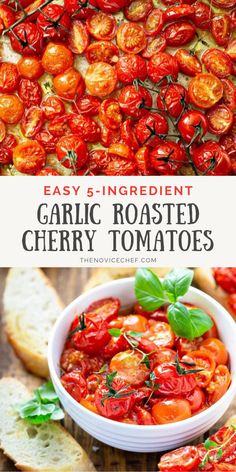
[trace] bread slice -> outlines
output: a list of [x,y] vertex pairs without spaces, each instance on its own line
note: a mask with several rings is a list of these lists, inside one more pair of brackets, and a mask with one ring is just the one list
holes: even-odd
[[30,268],[14,268],[9,270],[8,274],[3,298],[4,312],[3,320],[7,336],[18,357],[22,360],[27,369],[38,376],[45,377],[49,375],[47,360],[47,355],[48,339],[54,324],[58,316],[64,308],[63,304],[47,278],[41,270]]
[[[118,279],[122,278],[131,277],[135,275],[137,268],[126,268],[118,267],[116,268],[102,268],[94,269],[92,275],[88,280],[84,288],[84,291],[87,291],[101,284],[109,282]],[[157,268],[151,268],[152,271],[156,273],[160,277],[164,277],[167,273],[171,271],[172,268],[162,267]]]
[[13,378],[4,378],[0,380],[0,447],[7,456],[13,460],[17,468],[24,471],[41,471],[45,472],[62,471],[91,472],[96,470],[86,453],[82,448],[66,430],[58,423],[53,421],[40,425],[32,425],[26,421],[21,419],[15,409],[17,404],[27,401],[31,397],[30,393],[21,382]]
[[207,268],[206,267],[202,268],[196,268],[194,271],[194,281],[197,286],[202,290],[214,298],[226,308],[235,319],[235,314],[230,308],[228,304],[228,295],[221,287],[217,285],[215,280],[213,276],[211,268]]

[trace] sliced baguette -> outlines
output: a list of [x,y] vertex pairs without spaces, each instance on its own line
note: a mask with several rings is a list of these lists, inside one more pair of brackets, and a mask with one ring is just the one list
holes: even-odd
[[49,422],[42,425],[32,425],[24,420],[20,419],[15,409],[17,404],[27,401],[32,395],[21,382],[13,378],[4,378],[0,380],[0,447],[7,456],[13,460],[17,468],[24,471],[41,471],[45,472],[54,471],[64,471],[91,472],[96,470],[84,450],[60,424],[55,422]]
[[[119,267],[121,268],[102,268],[94,269],[92,275],[88,280],[84,288],[84,291],[87,291],[101,284],[109,282],[113,280],[134,276],[137,269],[135,268],[125,268]],[[155,272],[158,276],[163,277],[173,268],[161,267],[158,268],[151,268],[151,270]]]
[[47,351],[48,339],[53,326],[58,316],[64,307],[56,292],[52,287],[49,281],[42,271],[38,269],[28,268],[14,268],[9,270],[3,299],[4,311],[4,315],[3,320],[7,336],[18,357],[22,360],[27,369],[38,376],[45,377],[49,375],[47,360]]
[[234,318],[235,318],[235,314],[230,308],[228,304],[228,295],[221,287],[217,285],[212,273],[212,269],[204,267],[205,268],[196,268],[194,271],[194,281],[197,286],[202,290],[214,298],[225,307]]

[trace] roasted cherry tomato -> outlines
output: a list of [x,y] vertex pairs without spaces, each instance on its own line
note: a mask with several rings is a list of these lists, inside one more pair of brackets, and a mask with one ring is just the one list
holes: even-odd
[[73,323],[73,328],[69,335],[73,344],[76,349],[81,350],[87,354],[91,355],[95,353],[104,347],[110,340],[111,336],[108,332],[108,327],[107,322],[101,319],[93,319],[87,315],[83,318],[83,322],[81,319],[76,320],[76,327]]
[[82,398],[86,397],[88,390],[87,383],[84,377],[80,372],[76,371],[65,374],[61,378],[61,380],[62,384],[67,391],[76,401],[80,402]]
[[73,53],[78,54],[82,54],[87,48],[89,44],[89,39],[90,41],[89,35],[87,29],[83,23],[79,20],[74,20],[72,24],[70,29],[69,40],[69,47]]
[[183,3],[184,4],[170,6],[170,7],[165,10],[164,14],[164,18],[165,22],[172,22],[184,17],[191,17],[194,13],[195,12],[194,7],[191,6],[187,4]]
[[194,76],[202,72],[202,67],[201,63],[198,58],[195,54],[193,54],[185,49],[178,49],[175,55],[176,58],[181,72],[189,76]]
[[231,111],[235,111],[236,109],[236,87],[233,82],[229,79],[225,78],[226,79],[222,79],[223,89],[223,101]]
[[204,405],[206,398],[204,392],[201,388],[196,386],[196,388],[189,394],[186,397],[190,404],[191,412],[194,413],[198,412]]
[[172,348],[174,344],[174,334],[169,324],[165,322],[157,321],[152,320],[152,322],[150,322],[150,325],[148,333],[148,338],[159,348]]
[[193,151],[193,160],[198,170],[199,170],[205,175],[227,175],[230,173],[232,166],[229,157],[227,153],[218,143],[212,141],[208,141],[199,147]]
[[34,106],[29,108],[25,111],[20,124],[22,133],[23,133],[26,138],[32,138],[42,129],[44,122],[44,115],[43,111],[40,107],[36,107]]
[[127,1],[128,0],[96,0],[96,1],[98,8],[102,10],[103,11],[110,13],[115,13],[121,10],[126,5]]
[[126,119],[128,120],[123,121],[120,128],[122,141],[130,147],[133,151],[137,151],[141,149],[139,149],[139,144],[134,130],[133,121],[130,119]]
[[57,39],[61,39],[65,37],[69,32],[71,23],[70,18],[63,6],[55,4],[49,4],[43,8],[38,16],[37,21],[37,26],[43,33],[44,38]]
[[89,305],[89,306],[85,312],[89,313],[89,317],[94,317],[103,319],[107,321],[111,320],[117,316],[120,309],[120,303],[119,299],[110,297],[112,298],[107,298],[96,301]]
[[157,424],[165,424],[178,422],[191,417],[191,411],[190,404],[187,400],[183,399],[177,399],[179,398],[171,399],[172,398],[165,400],[159,400],[152,408],[152,414]]
[[205,109],[211,108],[213,106],[222,98],[223,94],[223,85],[220,79],[213,74],[201,73],[192,78],[189,84],[188,90],[191,102],[196,106]]
[[160,461],[158,465],[160,471],[169,472],[174,472],[178,470],[185,470],[187,471],[196,470],[199,462],[198,449],[194,446],[185,446],[174,451],[166,453],[162,456]]
[[146,331],[147,327],[147,319],[141,315],[133,314],[127,316],[124,316],[123,327],[125,330],[125,331],[142,332]]
[[[51,154],[56,152],[56,144],[58,140],[56,137],[51,134],[46,130],[45,131],[44,129],[40,131],[35,135],[35,139],[41,144],[41,146],[45,149],[46,153]],[[38,174],[39,173],[35,174],[38,175]]]
[[207,389],[208,395],[208,401],[212,404],[219,400],[225,393],[227,391],[230,384],[231,383],[231,379],[230,374],[228,368],[224,365],[219,365],[216,369],[213,375],[211,380],[206,389]]
[[217,284],[218,285],[224,290],[228,293],[231,294],[236,293],[236,268],[214,268],[213,270],[213,274]]
[[173,23],[167,26],[164,31],[165,37],[167,42],[167,46],[173,47],[177,47],[182,46],[191,42],[194,37],[196,33],[196,30],[194,26],[190,23],[186,21],[178,21],[180,22]]
[[72,100],[76,97],[82,96],[85,90],[85,85],[84,80],[79,71],[75,68],[71,67],[64,72],[54,77],[53,82],[54,88],[56,93],[62,98],[66,100]]
[[26,107],[35,106],[39,106],[41,102],[42,98],[42,89],[40,85],[37,81],[24,78],[22,78],[19,83],[18,92],[19,96]]
[[98,115],[101,102],[99,98],[89,95],[84,95],[82,96],[77,98],[73,104],[72,108],[74,112],[82,114],[88,116],[94,116]]
[[227,46],[228,43],[231,36],[232,31],[231,26],[231,20],[229,15],[215,15],[212,20],[211,25],[211,31],[216,43],[220,46]]
[[234,116],[232,111],[224,104],[217,104],[217,105],[208,111],[207,115],[209,130],[212,134],[218,135],[225,134],[229,131],[233,124]]
[[202,61],[205,66],[209,72],[210,72],[220,79],[227,77],[231,74],[232,70],[232,64],[231,59],[228,54],[218,49],[214,48],[209,48],[211,49],[206,50],[203,55],[202,57]]
[[72,114],[69,120],[69,126],[73,134],[76,135],[86,142],[93,143],[95,143],[99,141],[101,132],[100,127],[91,117],[83,115],[76,114]]
[[68,69],[73,66],[73,55],[71,51],[64,44],[60,44],[49,42],[47,45],[42,58],[42,65],[45,71],[53,75],[57,75],[62,73]]
[[41,170],[45,163],[46,158],[44,149],[43,148],[38,141],[34,140],[29,140],[17,145],[13,150],[13,161],[14,165],[19,172],[32,175]]
[[44,72],[40,59],[34,56],[24,56],[18,61],[17,66],[18,72],[20,76],[26,78],[26,79],[35,80],[39,79],[43,74]]
[[158,8],[152,10],[149,14],[147,18],[144,26],[145,32],[147,36],[157,36],[162,30],[164,22],[164,14],[162,10]]
[[[12,163],[13,155],[13,150],[16,146],[17,145],[17,141],[14,135],[10,134],[6,134],[4,138],[0,143],[0,164],[6,165]],[[2,134],[3,136],[3,131]]]
[[136,23],[132,22],[127,22],[121,24],[118,29],[117,34],[117,43],[119,47],[123,52],[128,53],[138,54],[140,52],[146,47],[147,43],[145,32],[142,26]]
[[149,59],[155,54],[165,51],[167,45],[166,42],[164,35],[160,35],[155,38],[150,40],[147,44],[146,48],[142,51],[142,55],[145,59]]
[[123,335],[120,336],[116,338],[114,336],[104,347],[101,351],[101,355],[104,359],[109,360],[117,354],[128,349],[129,349],[129,345],[127,341]]
[[139,118],[145,114],[145,108],[148,108],[152,106],[152,97],[148,90],[141,86],[137,88],[132,85],[125,87],[122,89],[118,100],[122,111],[128,115],[135,118]]
[[65,114],[55,118],[50,121],[49,121],[47,126],[48,130],[53,136],[57,137],[61,137],[72,133],[69,127],[69,120],[70,118],[69,114]]
[[115,37],[117,30],[117,24],[115,18],[111,15],[109,15],[101,11],[99,11],[87,19],[86,24],[89,32],[95,39],[100,40],[111,40]]
[[232,9],[230,8],[235,7],[236,3],[235,5],[235,0],[212,0],[213,5],[214,5],[220,8],[227,9]]
[[149,13],[153,8],[153,5],[152,0],[131,0],[128,4],[124,9],[124,13],[126,17],[129,21],[132,21],[137,22],[145,20],[145,19]]
[[112,129],[116,129],[120,128],[122,121],[122,115],[119,103],[117,100],[113,99],[109,98],[111,99],[105,99],[101,104],[99,111],[99,116],[100,120],[104,123],[107,128]]
[[188,143],[199,142],[206,133],[208,129],[208,123],[207,119],[203,113],[199,111],[195,110],[190,110],[183,114],[178,124],[178,128],[184,140]]
[[56,146],[57,157],[65,167],[74,169],[80,169],[86,164],[88,156],[87,151],[87,147],[85,143],[81,138],[74,134],[70,134],[59,139]]
[[28,22],[23,22],[18,25],[14,27],[13,31],[9,33],[12,48],[18,53],[26,56],[33,55],[40,55],[42,51],[43,47],[43,35],[40,29],[34,23]]
[[198,386],[202,388],[207,386],[213,376],[215,369],[216,364],[213,355],[209,352],[201,350],[197,350],[189,352],[182,358],[182,362],[187,362],[195,364],[194,367],[188,367],[191,369],[203,369],[200,371],[195,373],[195,378]]
[[24,111],[22,102],[16,95],[12,94],[0,94],[0,118],[4,123],[9,124],[15,124],[19,122],[22,117]]
[[131,160],[135,159],[134,158],[134,154],[132,150],[126,144],[120,143],[110,144],[108,151],[108,155],[113,157],[112,158],[112,159],[117,158],[117,157],[126,159]]
[[159,396],[159,395],[167,397],[177,397],[184,396],[188,394],[193,391],[197,384],[196,385],[195,374],[179,374],[175,365],[164,363],[156,366],[154,370],[155,377],[155,384],[158,384],[158,388],[156,389],[154,393]]
[[141,386],[144,382],[149,376],[149,370],[147,366],[142,362],[143,355],[137,351],[128,350],[126,351],[120,352],[113,357],[110,362],[110,372],[117,372],[117,378],[121,379],[125,384],[131,385],[135,387]]
[[187,106],[189,101],[188,94],[187,90],[180,84],[176,83],[171,83],[171,84],[161,87],[157,99],[157,107],[163,111],[167,111],[171,116],[175,118],[179,118]]
[[161,81],[163,85],[167,82],[166,76],[171,76],[175,82],[177,80],[179,69],[178,63],[175,57],[170,54],[166,52],[159,52],[161,53],[154,54],[151,58],[148,64],[148,75],[151,80],[155,83]]
[[148,113],[140,119],[136,125],[135,130],[136,136],[138,140],[142,146],[147,145],[154,147],[160,143],[163,136],[167,135],[168,131],[168,123],[165,117],[158,113]]
[[92,43],[91,43],[86,50],[85,54],[87,59],[89,63],[104,62],[109,63],[107,64],[113,65],[118,61],[119,55],[119,50],[117,46],[115,45],[110,41],[96,41]]
[[150,164],[159,174],[164,175],[175,175],[186,162],[186,156],[185,152],[183,148],[180,144],[173,142],[167,141],[159,144],[155,147],[150,154]]
[[[95,405],[99,413],[103,416],[110,419],[117,420],[122,418],[130,412],[133,406],[135,401],[134,396],[134,392],[131,387],[127,386],[127,384],[120,379],[116,378],[111,382],[111,387],[114,395],[108,395],[110,389],[105,383],[101,383],[96,391],[95,396]],[[119,398],[119,391],[122,391],[122,394]],[[117,395],[114,393],[117,392]]]
[[104,97],[109,95],[115,90],[117,82],[117,74],[114,68],[110,65],[104,62],[98,62],[91,64],[88,68],[86,72],[85,79],[86,86],[90,94],[96,96],[100,97]]
[[0,7],[0,34],[6,29],[10,27],[15,21],[15,14],[13,10],[9,7],[7,5],[1,4]]
[[203,30],[209,30],[211,25],[212,11],[212,10],[209,5],[204,2],[200,1],[196,1],[193,5],[194,12],[192,18],[193,21],[195,25],[199,28]]
[[41,105],[42,109],[47,120],[51,120],[57,117],[57,116],[61,116],[65,112],[65,108],[64,104],[60,98],[59,98],[54,95],[50,95],[46,97],[42,101]]
[[224,344],[217,338],[209,338],[200,343],[200,350],[205,350],[210,352],[213,356],[217,365],[222,364],[227,364],[228,360],[228,354]]
[[8,62],[4,62],[0,63],[0,93],[6,93],[13,92],[17,89],[19,78],[18,72],[17,68],[15,64],[7,63]]
[[[227,47],[226,52],[230,58],[234,61],[236,61],[236,41],[234,38],[233,40],[229,42]],[[233,68],[233,73],[235,76],[235,72]]]
[[137,55],[133,54],[126,54],[121,57],[118,61],[116,65],[116,69],[118,78],[118,80],[126,84],[132,84],[135,79],[138,79],[144,81],[147,76],[147,68],[145,60],[141,57]]

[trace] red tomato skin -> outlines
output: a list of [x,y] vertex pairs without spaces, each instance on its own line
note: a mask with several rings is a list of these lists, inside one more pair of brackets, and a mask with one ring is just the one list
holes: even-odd
[[17,68],[15,64],[8,63],[4,62],[0,63],[0,93],[5,93],[14,92],[17,88],[19,80],[19,77]]
[[147,18],[144,26],[145,32],[147,36],[154,37],[158,35],[162,30],[164,22],[164,14],[162,10],[158,8],[156,8],[151,11]]
[[194,13],[195,12],[194,7],[187,4],[182,4],[184,5],[179,4],[181,5],[175,5],[171,6],[165,10],[164,15],[164,21],[167,22],[175,21],[181,18],[186,17],[192,16]]
[[106,321],[95,321],[91,318],[86,317],[86,328],[82,331],[75,333],[72,337],[72,341],[75,348],[84,352],[90,355],[95,354],[107,344],[110,340],[111,336],[108,332],[108,326]]
[[0,34],[4,31],[2,30],[9,28],[15,21],[15,14],[13,10],[9,7],[6,5],[2,5],[4,4],[0,5]]
[[218,285],[225,291],[230,294],[236,293],[236,269],[234,268],[223,268],[217,267],[212,269],[213,275],[216,281],[217,285]]
[[111,65],[113,65],[117,63],[119,56],[119,50],[117,46],[113,43],[111,41],[107,41],[103,40],[104,41],[96,41],[90,44],[87,48],[85,54],[88,62],[91,64],[95,62],[100,62],[102,61],[107,63]]
[[76,99],[72,106],[72,110],[77,113],[87,116],[94,116],[98,115],[99,109],[101,102],[101,100],[97,97],[96,97],[89,95],[83,95],[83,96]]
[[229,107],[231,111],[235,111],[236,109],[236,86],[230,79],[226,78],[224,78],[223,80],[222,78],[223,90],[223,102]]
[[[43,47],[43,37],[42,33],[38,27],[33,23],[27,22],[23,22],[14,28],[14,35],[10,31],[9,35],[11,43],[12,48],[17,52],[23,55],[40,55],[42,51]],[[27,38],[27,43],[26,41]]]
[[152,0],[141,0],[143,1],[137,0],[133,0],[126,2],[129,3],[125,6],[124,11],[125,17],[130,21],[138,22],[140,21],[144,21],[150,12],[152,10],[153,6]]
[[85,379],[81,373],[77,371],[75,371],[70,373],[66,374],[61,377],[61,381],[64,387],[67,391],[76,401],[80,402],[82,398],[83,398],[87,395],[88,391],[87,387],[87,383]]
[[147,70],[146,61],[140,56],[133,54],[124,54],[118,61],[116,65],[116,69],[118,78],[118,80],[126,84],[132,84],[135,79],[139,79],[143,81],[147,78]]
[[105,12],[110,13],[115,13],[119,11],[123,8],[124,8],[127,3],[127,0],[96,0],[99,9],[100,9]]
[[142,147],[146,144],[152,147],[154,147],[161,142],[161,137],[154,135],[152,135],[149,129],[150,128],[155,132],[160,135],[166,135],[168,132],[168,123],[165,117],[158,113],[152,114],[153,113],[148,113],[137,122],[135,129],[136,136]]
[[124,143],[128,145],[133,151],[138,151],[139,147],[139,144],[135,134],[133,126],[133,121],[130,119],[128,119],[121,123],[121,137]]
[[71,21],[69,16],[63,7],[59,5],[55,4],[50,4],[42,9],[42,13],[38,14],[37,23],[38,28],[42,31],[45,38],[57,39],[61,39],[65,37],[69,32]]
[[[72,168],[73,170],[82,168],[86,164],[88,155],[87,154],[87,147],[85,143],[81,138],[76,135],[70,134],[59,139],[56,146],[56,150],[57,156],[64,166],[68,168]],[[73,156],[71,156],[71,162],[67,153],[73,152]]]
[[[184,164],[186,160],[186,155],[183,148],[177,143],[165,141],[159,144],[150,154],[150,163],[153,168],[161,175],[175,175],[180,169]],[[169,155],[169,160],[167,159]]]
[[167,43],[167,46],[174,47],[182,46],[187,44],[192,41],[195,35],[196,31],[195,27],[190,23],[185,21],[182,21],[171,24],[165,28],[164,32]]
[[[164,86],[160,88],[160,92],[157,97],[157,107],[164,111],[166,108],[172,117],[177,118],[182,114],[186,105],[189,101],[188,93],[186,89],[180,84],[176,83],[169,84],[171,85]],[[184,104],[183,102],[184,99]]]
[[69,40],[69,47],[71,51],[75,54],[82,54],[87,48],[89,44],[90,40],[89,34],[85,25],[79,20],[75,20],[72,24],[70,31]]
[[12,163],[13,155],[13,150],[17,144],[17,141],[14,135],[10,134],[6,134],[6,135],[2,142],[1,140],[0,147],[0,164],[6,165]]
[[21,78],[19,85],[18,90],[19,95],[26,107],[34,106],[38,106],[41,104],[42,96],[42,90],[40,85],[37,81],[33,81],[28,79]]
[[155,383],[159,385],[158,389],[154,393],[157,395],[168,397],[179,397],[187,394],[193,391],[196,386],[197,386],[195,378],[193,374],[179,375],[177,372],[176,367],[171,364],[165,363],[167,364],[160,364],[155,367],[154,371],[155,377],[156,375]]
[[179,65],[180,71],[189,76],[194,76],[197,74],[202,72],[202,66],[199,60],[196,55],[191,54],[190,52],[185,49],[178,49],[175,55]]
[[[232,39],[234,40],[231,40],[228,44],[227,49],[226,47],[226,52],[233,61],[236,61],[236,39]],[[233,74],[235,75],[235,73],[233,70]]]
[[[196,166],[200,171],[209,175],[227,175],[231,172],[232,166],[229,157],[227,153],[224,149],[220,147],[220,145],[212,141],[208,141],[197,148],[193,152],[193,160]],[[212,158],[216,162],[215,166],[211,171],[209,162],[211,162]]]
[[115,390],[119,390],[124,387],[124,393],[127,392],[127,396],[123,396],[120,398],[113,398],[115,397],[104,399],[104,395],[109,391],[105,384],[101,383],[96,391],[95,396],[95,405],[97,409],[101,415],[114,420],[119,420],[130,412],[134,405],[135,401],[134,395],[131,393],[132,389],[126,386],[126,384],[118,379],[116,379],[112,382],[112,386]]
[[231,28],[231,23],[230,16],[225,14],[226,15],[217,15],[212,18],[211,27],[211,31],[214,39],[216,43],[220,46],[226,46],[228,43],[231,36],[232,29]]
[[96,143],[99,141],[101,132],[100,127],[91,117],[83,115],[76,114],[72,114],[69,120],[69,126],[73,134],[77,135],[78,136],[86,142],[92,143]]
[[41,108],[33,106],[33,107],[28,108],[25,112],[22,118],[20,126],[21,130],[25,137],[29,138],[33,138],[40,131],[43,126],[44,122],[44,114]]
[[178,63],[175,57],[170,54],[166,52],[161,52],[163,53],[158,53],[153,55],[150,60],[147,67],[148,75],[149,77],[154,83],[162,81],[163,86],[167,81],[165,76],[169,75],[176,81],[178,76],[179,68]]
[[[210,72],[220,79],[228,77],[228,75],[230,75],[232,71],[232,62],[230,57],[227,53],[215,48],[209,48],[209,49],[205,51],[202,57],[202,61],[205,66],[209,72]],[[218,66],[218,62],[219,60],[220,67]]]
[[88,313],[90,318],[95,316],[102,320],[110,321],[115,318],[118,314],[120,309],[120,300],[117,298],[109,297],[111,298],[106,298],[98,300],[90,304],[86,310],[86,313]]
[[195,413],[200,410],[203,405],[204,405],[206,398],[206,397],[203,390],[199,387],[197,386],[191,393],[186,396],[186,398],[189,402],[192,413]]
[[209,6],[209,5],[204,2],[200,1],[197,1],[193,3],[194,13],[192,19],[195,25],[199,28],[203,30],[207,30],[210,28],[211,24],[212,12]]
[[164,52],[167,46],[166,40],[164,36],[164,34],[162,34],[153,39],[149,41],[146,47],[142,52],[142,57],[144,57],[146,59],[150,59],[154,54],[158,54],[159,53]]
[[118,100],[122,111],[128,115],[135,118],[139,118],[146,113],[144,106],[148,107],[152,107],[152,98],[150,92],[140,85],[137,90],[136,87],[132,85],[125,87],[122,89]]
[[41,130],[43,131],[39,131],[35,136],[35,139],[40,143],[45,150],[47,154],[51,154],[56,152],[56,146],[58,139],[51,134],[46,130]]
[[44,98],[41,104],[42,109],[47,120],[51,120],[57,117],[57,116],[61,116],[65,112],[65,108],[64,104],[61,99],[53,95],[49,95],[49,96]]
[[191,143],[194,137],[196,130],[195,126],[200,125],[201,127],[200,133],[199,135],[195,137],[195,143],[199,141],[200,137],[205,135],[208,129],[208,123],[207,119],[203,113],[199,111],[195,110],[190,110],[185,113],[181,118],[178,124],[178,128],[183,138],[187,143]]
[[217,104],[217,105],[208,111],[207,116],[209,128],[209,130],[212,134],[219,135],[225,134],[229,131],[233,124],[234,116],[232,111],[224,104]]
[[185,446],[174,451],[168,452],[162,456],[160,461],[158,465],[160,471],[167,472],[177,472],[177,471],[181,472],[185,470],[191,471],[196,470],[199,463],[198,453],[198,449],[194,446]]

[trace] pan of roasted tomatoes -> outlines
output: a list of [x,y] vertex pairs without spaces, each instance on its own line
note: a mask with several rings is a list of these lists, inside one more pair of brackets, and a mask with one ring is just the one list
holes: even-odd
[[69,394],[79,403],[91,411],[106,418],[128,424],[143,425],[162,425],[187,419],[201,412],[218,401],[225,394],[231,382],[228,353],[224,343],[219,339],[216,326],[212,321],[212,327],[203,335],[191,341],[176,335],[168,322],[166,306],[148,313],[137,303],[127,312],[120,310],[120,301],[116,297],[94,301],[84,313],[75,316],[69,330],[60,363],[62,384]]
[[143,175],[233,175],[236,171],[236,87],[235,83],[236,65],[236,0],[110,0],[34,0],[2,0],[0,7],[0,169],[1,175],[95,175],[118,176]]

